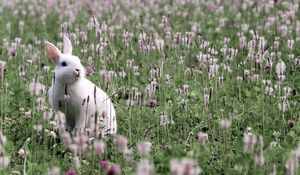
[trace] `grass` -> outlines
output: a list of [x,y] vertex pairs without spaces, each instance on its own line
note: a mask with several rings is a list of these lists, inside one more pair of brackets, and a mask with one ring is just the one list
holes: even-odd
[[[152,4],[113,1],[113,6],[107,2],[86,1],[86,5],[76,1],[65,7],[61,2],[52,7],[48,7],[42,2],[35,4],[35,10],[28,10],[35,2],[24,2],[12,1],[13,7],[3,5],[0,20],[0,38],[3,42],[0,53],[0,60],[6,62],[0,85],[0,130],[7,138],[4,149],[0,151],[0,156],[7,155],[10,159],[10,164],[0,172],[7,175],[16,170],[23,174],[46,174],[52,166],[59,167],[64,175],[69,168],[80,174],[103,174],[106,170],[98,165],[101,160],[107,160],[121,167],[122,174],[134,174],[137,168],[137,164],[142,157],[136,151],[137,144],[141,141],[148,141],[152,143],[151,152],[147,157],[154,165],[155,174],[170,174],[170,160],[187,158],[195,161],[204,174],[268,174],[275,171],[279,174],[295,174],[299,171],[297,154],[291,152],[297,149],[300,133],[299,117],[300,112],[299,103],[300,72],[299,61],[299,9],[292,10],[293,4],[286,2],[277,2],[273,6],[267,2],[255,2],[242,8],[242,2],[236,2],[230,5],[214,2],[189,2],[165,1]],[[52,71],[54,67],[45,54],[43,44],[45,39],[54,43],[62,42],[60,32],[75,34],[77,43],[72,36],[74,54],[80,57],[85,67],[88,62],[88,57],[92,57],[95,72],[87,77],[111,95],[117,111],[118,133],[128,138],[128,146],[132,154],[124,156],[118,151],[112,136],[105,138],[106,150],[104,155],[97,157],[92,147],[84,154],[79,155],[80,168],[75,167],[73,161],[74,156],[62,142],[62,138],[51,122],[43,120],[43,112],[49,107],[46,94],[32,95],[28,90],[29,83],[37,79],[48,88],[51,84],[51,72],[44,72],[45,66],[49,66]],[[247,135],[263,136],[263,143],[256,143],[252,152],[245,153],[245,139]],[[133,89],[142,94],[142,103],[129,108],[127,104],[133,93]],[[98,75],[100,70],[113,71],[117,76],[107,83],[103,83],[103,76]],[[284,80],[279,80],[276,69],[279,60],[284,61],[286,68]],[[99,21],[100,37],[96,35],[96,28],[89,29],[88,23],[94,20]],[[204,145],[198,142],[198,132],[204,132],[209,136]],[[228,118],[231,124],[227,129],[220,125],[220,119]],[[161,125],[161,116],[167,116],[174,124]],[[254,158],[263,150],[264,163],[260,165]],[[12,55],[11,50],[16,42],[15,38],[21,38],[21,44],[16,47],[16,55]],[[162,39],[164,43],[163,52],[157,50],[156,39]],[[217,61],[218,69],[215,76],[211,74],[214,67],[211,62],[214,57]],[[288,162],[294,154],[297,158],[292,169],[287,167]],[[278,106],[284,96],[287,110],[281,111]],[[184,43],[184,37],[188,36],[187,32],[192,32],[189,45]],[[36,99],[44,99],[42,109],[37,108]],[[280,35],[280,26],[287,26],[286,35]],[[151,94],[146,88],[154,84],[158,87]],[[173,45],[178,31],[181,37],[178,45]],[[197,56],[209,55],[203,62],[197,61]],[[125,41],[124,32],[132,33],[132,38]],[[247,41],[244,46],[240,46],[241,33]],[[154,108],[148,104],[150,99],[158,100]],[[222,54],[223,49],[238,49],[235,56],[231,50]],[[97,51],[97,44],[106,44],[101,52]],[[57,138],[49,138],[50,131],[56,131]],[[289,38],[295,42],[292,48],[287,47]],[[33,129],[35,125],[41,125],[43,129],[39,132]],[[272,87],[274,91],[267,95],[265,87]],[[125,78],[121,78],[118,73],[123,70],[126,74]],[[267,26],[271,17],[276,17],[274,23]],[[242,31],[243,24],[248,24],[250,29]],[[24,22],[23,33],[19,25],[20,21]],[[204,95],[209,95],[209,101],[206,105]],[[271,58],[273,66],[268,68],[268,62]],[[227,45],[223,43],[226,37],[230,39]],[[290,88],[289,96],[284,92],[286,88]],[[132,67],[128,66],[128,60],[133,60]],[[221,18],[225,19],[224,26],[220,25]],[[20,148],[25,150],[25,155],[19,153]],[[141,50],[147,46],[152,49],[148,51]],[[277,49],[274,44],[276,40],[280,43]],[[264,80],[270,80],[269,86],[265,84]],[[188,90],[184,91],[184,85],[188,85]],[[259,48],[264,39],[266,44]],[[257,45],[250,48],[251,42]],[[147,37],[141,39],[143,32]],[[71,10],[73,16],[67,16]],[[23,9],[28,14],[21,14]],[[202,45],[208,41],[207,47]],[[14,15],[18,10],[20,14]],[[7,29],[8,22],[11,27]]]

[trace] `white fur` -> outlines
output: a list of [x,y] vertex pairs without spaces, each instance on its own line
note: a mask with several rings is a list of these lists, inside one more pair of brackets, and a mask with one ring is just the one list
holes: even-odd
[[[108,133],[112,134],[116,133],[117,129],[116,116],[114,107],[111,100],[107,94],[89,80],[85,78],[85,70],[78,57],[72,55],[72,48],[70,40],[65,37],[64,40],[64,53],[62,53],[52,44],[46,41],[45,46],[47,54],[53,61],[56,65],[55,71],[51,86],[48,92],[48,100],[54,111],[60,111],[64,113],[66,117],[68,128],[70,128],[73,134],[79,134],[89,129],[90,134],[102,135],[102,136]],[[61,65],[64,61],[67,66]],[[97,121],[95,121],[95,116],[97,116]],[[78,69],[80,73],[78,78]],[[56,58],[58,54],[58,58]]]

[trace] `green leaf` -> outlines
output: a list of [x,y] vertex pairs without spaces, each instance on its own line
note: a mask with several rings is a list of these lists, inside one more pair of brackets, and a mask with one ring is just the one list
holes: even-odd
[[260,92],[261,91],[260,87],[255,86],[253,89],[257,92]]
[[292,148],[294,143],[294,139],[291,135],[287,135],[285,139],[283,145],[282,143],[282,147],[287,149],[288,148]]
[[246,92],[245,90],[245,93],[246,97],[250,97],[251,96],[251,92],[247,90]]

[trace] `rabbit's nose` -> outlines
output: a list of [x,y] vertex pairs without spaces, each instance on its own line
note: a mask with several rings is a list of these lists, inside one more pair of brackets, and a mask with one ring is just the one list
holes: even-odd
[[75,69],[76,76],[79,77],[80,73],[80,69]]

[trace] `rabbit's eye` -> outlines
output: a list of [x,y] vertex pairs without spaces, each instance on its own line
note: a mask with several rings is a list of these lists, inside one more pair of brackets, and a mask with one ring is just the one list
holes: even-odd
[[67,66],[67,64],[64,60],[61,64],[63,67]]

